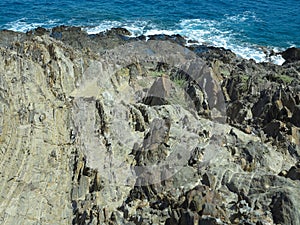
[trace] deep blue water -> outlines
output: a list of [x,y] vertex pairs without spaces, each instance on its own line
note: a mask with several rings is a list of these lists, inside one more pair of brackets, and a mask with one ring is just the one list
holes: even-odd
[[228,48],[245,58],[253,58],[260,62],[265,57],[259,46],[264,46],[278,51],[292,46],[300,47],[300,0],[258,0],[254,1],[244,0],[148,0],[133,1],[107,0],[100,1],[92,0],[11,0],[1,0],[0,5],[0,29],[9,29],[19,31],[26,31],[39,26],[50,28],[59,24],[81,26],[90,33],[94,33],[114,27],[124,27],[128,29],[135,35],[145,34],[145,35],[161,33],[172,34],[177,33],[206,44]]

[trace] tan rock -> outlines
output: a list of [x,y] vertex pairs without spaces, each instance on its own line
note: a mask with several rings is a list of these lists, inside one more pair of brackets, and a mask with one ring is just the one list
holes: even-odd
[[[295,163],[294,156],[282,148],[263,143],[253,130],[243,130],[242,126],[232,127],[225,123],[220,123],[216,118],[225,118],[225,105],[220,83],[223,78],[231,76],[228,65],[218,64],[213,72],[208,63],[183,47],[168,41],[131,41],[125,45],[120,36],[110,39],[101,40],[101,35],[95,35],[92,39],[78,28],[69,28],[62,26],[51,31],[56,32],[67,32],[72,41],[65,41],[77,47],[83,44],[87,49],[78,51],[63,43],[42,35],[44,31],[39,31],[40,36],[35,38],[32,32],[22,36],[22,41],[11,45],[11,49],[0,47],[0,224],[122,224],[138,223],[149,224],[186,224],[190,221],[196,224],[220,222],[230,224],[232,216],[242,213],[254,223],[261,223],[266,216],[259,211],[263,209],[269,213],[268,218],[285,217],[284,224],[299,223],[299,185],[293,181],[277,175],[282,171],[288,171]],[[192,84],[200,104],[212,116],[208,119],[197,113],[193,102],[185,96],[185,87],[179,87],[168,79],[174,70],[186,76],[187,85]],[[272,136],[285,129],[285,124],[276,120],[266,125],[265,132]],[[167,104],[144,104],[143,99],[151,91],[152,95],[168,100]],[[252,113],[241,102],[243,126],[252,121]],[[157,79],[148,75],[150,71],[157,71],[157,67],[163,65],[165,76]],[[6,46],[9,41],[0,35],[1,46]],[[265,107],[267,101],[262,101],[256,108]],[[229,63],[234,54],[228,52],[227,58]],[[258,115],[270,112],[263,109]],[[117,48],[103,52],[103,48]],[[121,28],[116,34],[125,34]],[[249,85],[248,78],[240,76]],[[295,112],[291,118],[297,122]],[[114,32],[107,32],[113,38]],[[78,34],[83,40],[76,40]],[[268,100],[272,93],[270,89],[270,95],[265,96]],[[231,92],[236,87],[234,82]],[[263,82],[258,91],[263,88]]]
[[289,129],[291,129],[291,134],[290,139],[291,137],[291,142],[292,142],[297,145],[300,145],[300,128],[293,126]]

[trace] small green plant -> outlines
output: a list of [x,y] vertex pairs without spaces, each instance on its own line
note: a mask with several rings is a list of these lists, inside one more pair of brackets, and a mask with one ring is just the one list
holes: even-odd
[[285,84],[290,84],[294,79],[295,78],[285,75],[277,75],[274,77],[277,82],[283,82]]
[[249,76],[247,75],[240,75],[239,77],[241,82],[243,83],[247,83],[247,82],[249,78]]
[[178,78],[175,78],[173,81],[176,85],[182,88],[186,85],[186,80]]
[[155,77],[160,77],[164,75],[165,73],[166,72],[158,71],[150,71],[150,76]]

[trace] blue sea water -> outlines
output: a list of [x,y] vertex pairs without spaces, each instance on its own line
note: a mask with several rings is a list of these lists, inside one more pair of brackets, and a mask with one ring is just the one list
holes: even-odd
[[[195,40],[209,45],[228,48],[244,58],[252,58],[258,61],[266,60],[263,48],[279,51],[292,46],[300,47],[300,0],[256,0],[252,1],[246,0],[143,0],[136,1],[130,0],[123,1],[119,0],[38,0],[1,0],[0,5],[0,29],[7,29],[24,32],[39,26],[49,28],[59,25],[68,25],[81,26],[90,33],[96,33],[114,27],[124,27],[131,31],[134,36],[140,35],[163,34],[179,34],[184,36],[188,39]],[[282,59],[274,58],[273,60],[280,63]]]

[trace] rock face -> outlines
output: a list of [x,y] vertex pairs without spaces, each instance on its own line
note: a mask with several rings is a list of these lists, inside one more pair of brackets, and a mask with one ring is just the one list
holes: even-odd
[[95,35],[88,35],[79,28],[62,26],[49,30],[39,28],[26,34],[2,31],[0,35],[0,166],[0,218],[1,224],[179,224],[300,224],[300,211],[299,166],[300,154],[299,141],[300,69],[299,62],[291,62],[279,67],[269,63],[260,64],[238,58],[228,50],[200,46],[184,47],[184,38],[177,36],[152,36],[145,42],[145,37],[131,38],[127,37],[130,33],[124,29],[116,29]]

